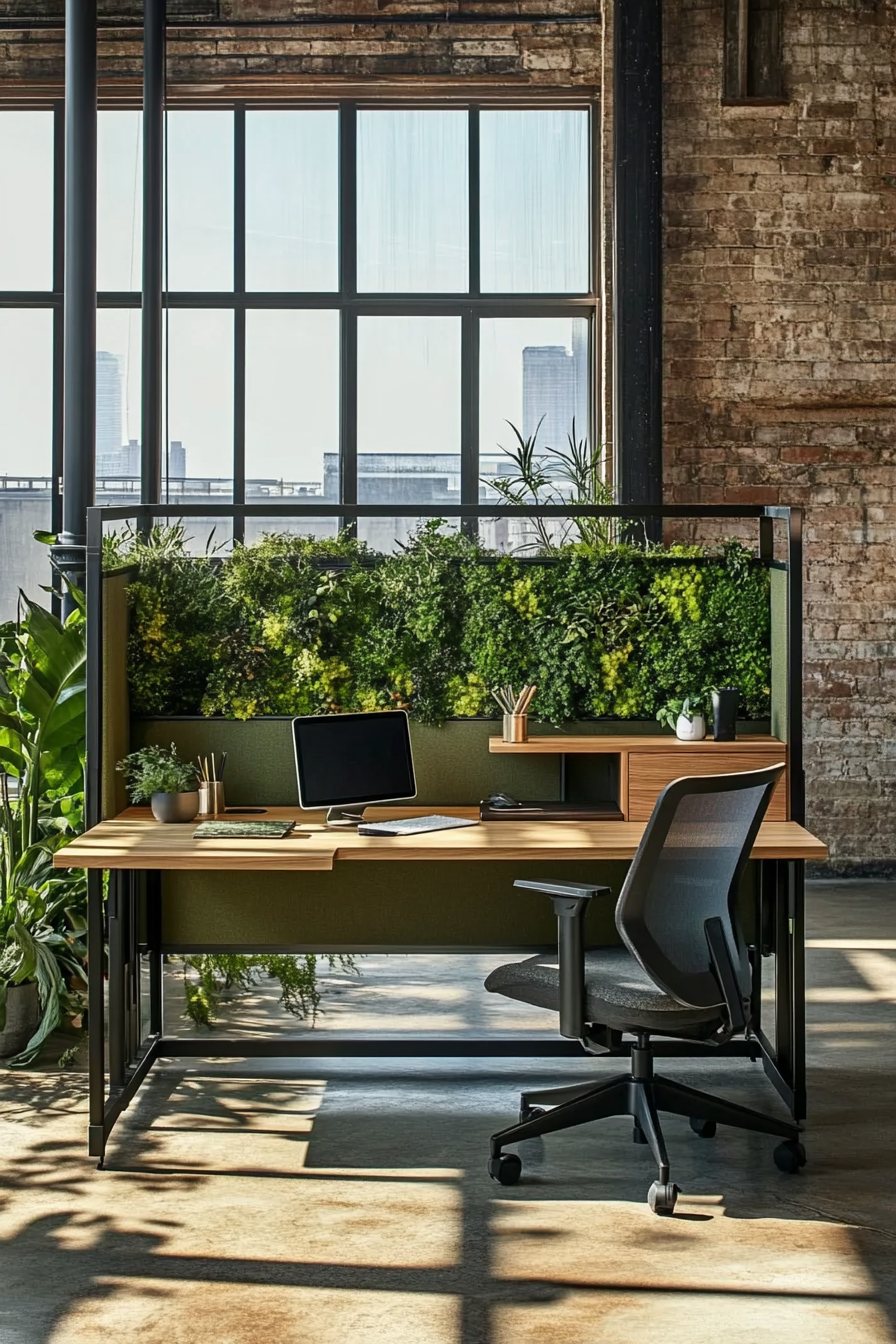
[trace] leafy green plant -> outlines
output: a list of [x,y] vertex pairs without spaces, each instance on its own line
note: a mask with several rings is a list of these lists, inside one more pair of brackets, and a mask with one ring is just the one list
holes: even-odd
[[[604,460],[600,445],[590,446],[587,437],[578,438],[574,418],[565,450],[547,445],[540,447],[536,441],[545,417],[541,417],[532,436],[524,438],[518,427],[507,421],[516,441],[510,449],[499,445],[513,471],[505,477],[483,479],[483,483],[494,489],[504,504],[520,506],[580,504],[585,505],[610,505],[613,501],[612,492],[604,478]],[[612,520],[595,518],[575,518],[558,524],[532,515],[532,523],[538,540],[537,545],[544,554],[555,555],[575,537],[581,546],[591,550],[602,548],[610,544],[612,537]]]
[[687,695],[683,700],[673,699],[669,701],[657,711],[656,718],[665,726],[674,730],[680,716],[691,722],[698,716],[705,716],[707,705],[709,701],[709,692]]
[[124,774],[131,801],[135,804],[149,801],[153,793],[177,793],[194,791],[197,786],[197,770],[194,764],[182,761],[178,754],[176,746],[173,742],[169,748],[150,745],[131,753],[116,765],[116,769]]
[[[498,716],[489,687],[534,682],[540,687],[529,713],[556,724],[587,718],[652,719],[663,705],[703,686],[734,684],[741,688],[741,718],[764,719],[769,713],[770,653],[769,575],[745,547],[734,541],[715,551],[696,545],[638,547],[624,542],[587,545],[576,539],[537,559],[497,553],[435,519],[423,525],[397,553],[380,557],[348,535],[328,540],[272,534],[210,565],[176,551],[184,543],[166,534],[159,543],[180,576],[196,565],[207,611],[182,613],[178,589],[160,577],[167,561],[154,555],[145,581],[142,557],[153,546],[145,542],[133,555],[138,567],[132,600],[129,671],[134,700],[144,714],[205,713],[237,718],[404,707],[417,722],[437,724],[454,717]],[[194,626],[214,627],[216,636],[192,647],[192,700],[169,690]],[[166,630],[164,645],[149,638],[155,628]]]
[[12,1065],[25,1065],[36,1056],[44,1040],[66,1015],[76,1015],[83,1007],[86,913],[86,884],[83,872],[67,873],[53,869],[53,854],[82,829],[85,740],[85,622],[82,596],[73,590],[76,607],[64,625],[50,612],[21,595],[19,619],[0,626],[0,1029],[5,1023],[8,987],[34,981],[38,984],[40,1025]]
[[[303,956],[276,954],[257,956],[225,954],[204,954],[185,957],[182,962],[185,1003],[184,1016],[198,1025],[211,1026],[218,1013],[222,994],[228,991],[246,992],[256,985],[263,976],[276,980],[280,986],[280,1003],[288,1013],[300,1019],[310,1017],[313,1025],[322,1000],[318,977],[318,956],[310,953]],[[325,954],[323,958],[331,970],[336,968],[357,973],[355,959],[348,955]]]

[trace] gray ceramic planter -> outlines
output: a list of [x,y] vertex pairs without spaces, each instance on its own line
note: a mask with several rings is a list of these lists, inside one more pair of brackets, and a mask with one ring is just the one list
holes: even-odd
[[0,1033],[0,1057],[12,1056],[24,1049],[40,1023],[40,1011],[38,987],[34,980],[20,985],[10,985],[7,991],[5,1027]]
[[184,823],[194,820],[199,810],[199,791],[172,793],[158,792],[151,795],[151,809],[154,816],[160,822]]

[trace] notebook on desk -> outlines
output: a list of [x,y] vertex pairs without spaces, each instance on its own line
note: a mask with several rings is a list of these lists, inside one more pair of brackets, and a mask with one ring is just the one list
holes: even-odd
[[480,802],[480,820],[485,821],[623,821],[623,815],[616,802],[610,801],[591,803],[564,802],[556,800],[524,800],[513,806],[493,807],[488,799]]

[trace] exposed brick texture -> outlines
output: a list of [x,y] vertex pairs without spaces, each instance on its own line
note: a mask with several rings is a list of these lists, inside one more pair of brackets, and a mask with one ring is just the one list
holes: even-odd
[[[599,12],[599,0],[502,0],[494,9],[513,16],[507,23],[476,23],[476,10],[464,23],[443,22],[445,15],[458,16],[458,0],[274,0],[169,0],[169,79],[172,86],[253,79],[321,82],[334,79],[385,82],[404,78],[522,85],[532,88],[582,87],[596,84],[600,57],[599,24],[585,18],[579,24],[562,19]],[[65,0],[0,0],[0,18],[21,20],[22,30],[0,35],[0,79],[28,81],[61,80],[63,73],[63,33],[28,29],[28,20],[63,17]],[[140,79],[142,46],[139,29],[123,25],[142,23],[143,0],[118,0],[98,5],[103,24],[121,21],[121,29],[102,27],[99,49],[99,75],[108,79]],[[287,18],[299,21],[289,27],[243,27],[243,23]],[[193,20],[214,21],[215,27],[193,32],[175,25]],[[534,25],[526,22],[526,14],[557,15],[558,23]],[[425,15],[420,24],[400,22],[404,15]],[[308,23],[316,17],[343,22]],[[352,21],[377,17],[376,25]]]
[[894,526],[896,522],[896,8],[892,0],[784,0],[785,107],[721,108],[721,0],[678,0],[676,22],[667,24],[665,223],[666,488],[670,500],[801,504],[807,508],[804,690],[809,825],[827,840],[837,867],[885,867],[896,862],[896,683]]
[[[834,864],[844,870],[896,867],[896,684],[894,527],[896,506],[896,0],[783,0],[787,103],[779,107],[721,107],[723,0],[667,0],[666,13],[665,293],[666,494],[672,502],[791,503],[807,507],[805,688],[809,823],[830,843]],[[598,0],[499,0],[514,19],[498,26],[439,22],[457,0],[168,0],[171,20],[213,19],[222,26],[201,32],[173,31],[169,41],[169,76],[174,90],[213,82],[226,89],[252,80],[314,85],[341,80],[377,85],[466,82],[541,90],[599,85],[603,55],[601,26],[588,18]],[[21,16],[22,30],[0,34],[0,81],[61,81],[62,33],[27,29],[28,18],[62,16],[64,0],[0,0],[0,17]],[[106,79],[138,81],[141,58],[140,32],[125,27],[102,33],[99,67]],[[236,27],[237,21],[315,14],[339,17],[344,23],[282,29]],[[124,24],[142,16],[140,0],[120,0],[99,10]],[[526,14],[580,15],[578,24],[527,25]],[[401,25],[394,15],[427,13],[421,24]],[[379,16],[375,27],[351,22],[359,14]]]

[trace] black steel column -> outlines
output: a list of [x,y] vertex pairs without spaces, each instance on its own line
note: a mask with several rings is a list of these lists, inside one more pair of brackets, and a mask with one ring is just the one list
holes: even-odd
[[[80,586],[84,585],[87,507],[93,503],[94,488],[96,364],[96,143],[97,121],[97,3],[86,0],[67,0],[65,32],[65,246],[64,269],[64,420],[62,530],[52,553],[56,567]],[[65,598],[62,611],[70,611],[71,603]]]
[[143,86],[143,250],[142,273],[142,391],[141,414],[141,501],[145,503],[159,502],[161,498],[163,451],[162,400],[163,338],[162,300],[163,272],[163,165],[166,40],[166,0],[145,0],[144,15]]
[[620,504],[661,504],[662,500],[662,0],[616,0],[614,11],[614,237],[613,291],[614,323],[614,468]]

